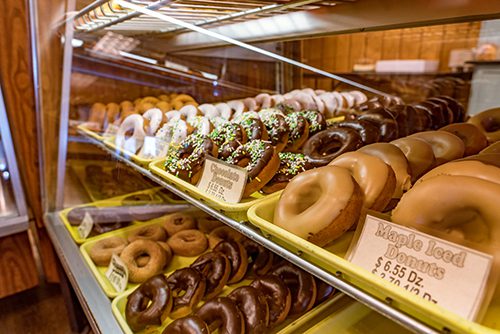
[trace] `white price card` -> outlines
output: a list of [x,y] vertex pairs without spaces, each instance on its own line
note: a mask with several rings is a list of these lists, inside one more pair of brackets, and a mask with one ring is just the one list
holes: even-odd
[[117,292],[123,292],[127,286],[128,280],[128,269],[122,259],[117,255],[113,254],[109,265],[107,270],[105,274],[109,281],[113,286]]
[[450,310],[470,320],[474,320],[480,308],[492,264],[492,256],[433,236],[368,215],[363,226],[358,240],[352,249],[348,257],[349,261],[364,268],[381,277],[423,298]]
[[200,189],[209,195],[229,203],[237,203],[241,200],[247,181],[247,170],[243,168],[226,163],[212,157],[207,157],[205,162],[202,176],[197,186]]
[[109,124],[104,133],[103,132],[103,137],[107,138],[115,136],[118,131],[119,128],[120,127],[114,124]]
[[82,221],[78,227],[77,231],[81,239],[86,239],[90,234],[93,228],[94,224],[93,220],[91,216],[88,212],[86,212]]
[[169,143],[158,138],[150,136],[146,136],[143,143],[142,148],[138,154],[138,156],[144,159],[152,159],[166,156],[168,152]]

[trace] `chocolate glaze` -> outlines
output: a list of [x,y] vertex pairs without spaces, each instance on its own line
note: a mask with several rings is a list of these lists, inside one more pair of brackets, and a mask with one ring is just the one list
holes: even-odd
[[205,278],[196,270],[188,267],[177,270],[168,277],[167,282],[173,294],[173,311],[182,306],[196,306],[199,300],[192,300],[198,296],[201,299],[204,295],[206,284]]
[[235,303],[226,297],[219,297],[206,302],[201,308],[197,310],[195,314],[207,324],[212,332],[214,332],[219,329],[218,333],[223,334],[244,334],[245,326],[243,315]]
[[272,327],[283,321],[288,314],[290,309],[289,301],[291,297],[290,291],[285,283],[279,277],[271,275],[266,275],[253,281],[250,285],[263,293],[266,299],[269,309],[269,327]]
[[359,120],[365,120],[371,122],[379,127],[380,131],[380,141],[384,142],[388,142],[398,138],[398,129],[396,121],[391,117],[386,117],[383,113],[375,112],[368,112],[358,117]]
[[263,293],[255,288],[250,286],[243,286],[232,291],[228,296],[237,306],[239,308],[243,315],[245,323],[245,334],[262,334],[266,333],[269,320],[269,308],[265,297]]
[[355,130],[360,135],[364,145],[367,145],[379,141],[380,135],[380,131],[378,127],[368,121],[360,120],[348,120],[336,124],[335,127],[345,128],[349,128]]
[[207,324],[200,318],[194,315],[191,315],[186,317],[174,320],[172,323],[171,322],[161,334],[209,334],[210,332]]
[[228,283],[236,283],[242,279],[243,275],[239,278],[235,278],[237,274],[242,271],[246,273],[247,268],[248,264],[248,257],[247,253],[245,249],[242,245],[235,241],[220,241],[217,245],[213,250],[215,252],[220,252],[226,255],[229,260],[231,269],[231,273],[229,277]]
[[200,256],[189,266],[201,273],[206,279],[206,294],[205,298],[212,295],[218,294],[226,284],[231,270],[229,259],[223,254],[219,252],[209,252]]
[[245,248],[249,257],[251,260],[251,265],[247,266],[252,270],[254,274],[258,276],[265,275],[271,269],[273,262],[274,254],[267,249],[261,245],[249,239],[242,239],[242,244]]

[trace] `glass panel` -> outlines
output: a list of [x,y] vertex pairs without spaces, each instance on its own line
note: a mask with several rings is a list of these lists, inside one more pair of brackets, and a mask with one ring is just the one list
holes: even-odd
[[12,177],[18,177],[12,175],[7,162],[6,154],[4,148],[4,143],[2,139],[2,135],[0,132],[0,226],[1,224],[1,220],[8,217],[17,216],[18,213],[13,190]]

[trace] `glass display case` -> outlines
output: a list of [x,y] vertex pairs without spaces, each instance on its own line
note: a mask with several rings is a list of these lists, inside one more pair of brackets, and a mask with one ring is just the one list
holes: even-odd
[[[420,298],[409,288],[398,287],[348,261],[367,210],[388,216],[416,180],[435,165],[433,152],[416,165],[428,164],[418,175],[409,173],[411,161],[403,156],[406,171],[389,169],[391,157],[369,170],[377,181],[387,167],[387,181],[393,189],[372,195],[346,179],[336,194],[324,189],[337,180],[315,176],[319,170],[346,173],[342,166],[324,167],[345,153],[423,132],[466,121],[467,107],[477,104],[479,72],[474,64],[482,51],[484,35],[496,35],[493,22],[500,16],[500,6],[493,4],[441,1],[412,2],[363,0],[319,1],[148,1],[78,1],[65,22],[61,109],[55,118],[57,139],[44,137],[46,190],[46,226],[64,269],[95,333],[130,333],[146,328],[132,322],[126,310],[128,297],[143,280],[133,280],[139,256],[132,257],[132,268],[113,257],[101,263],[93,252],[112,236],[132,246],[134,235],[166,227],[161,242],[175,235],[166,228],[173,214],[179,214],[206,238],[216,238],[199,221],[211,221],[242,243],[281,258],[314,282],[314,295],[327,284],[338,289],[338,294],[313,308],[313,303],[272,331],[282,333],[329,333],[334,327],[345,332],[360,330],[432,333],[445,332],[499,332],[495,317],[500,299],[486,294],[491,306],[481,309],[482,319],[476,322]],[[171,272],[188,266],[210,246],[192,257],[174,249],[171,263],[163,264],[154,274]],[[323,230],[322,211],[329,209],[344,217],[342,233]],[[292,186],[288,181],[298,174],[320,178],[314,182],[293,180],[299,200],[291,198],[287,210],[280,211]],[[301,224],[312,225],[313,233],[303,226],[294,231],[284,226],[328,195],[322,204],[306,214]],[[123,265],[128,268],[124,284],[115,275]],[[168,320],[151,329],[161,331],[172,321]],[[146,257],[149,262],[153,256],[145,250]]]

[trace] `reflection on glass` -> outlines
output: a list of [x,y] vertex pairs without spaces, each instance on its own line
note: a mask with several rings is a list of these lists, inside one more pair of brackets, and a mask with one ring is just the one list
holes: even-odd
[[1,174],[0,183],[0,219],[6,217],[11,216],[16,214],[16,208],[14,200],[13,191],[11,182],[10,173],[8,169],[7,162],[5,154],[2,143],[1,144],[2,139],[0,134],[0,170]]

